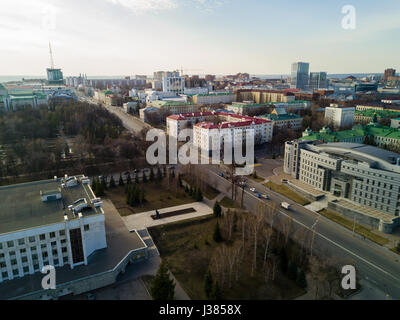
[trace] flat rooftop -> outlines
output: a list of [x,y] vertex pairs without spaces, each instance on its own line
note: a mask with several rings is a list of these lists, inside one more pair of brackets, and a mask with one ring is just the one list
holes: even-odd
[[[86,211],[82,212],[83,216],[102,214],[102,210],[93,206],[91,200],[95,198],[89,186],[80,182],[77,186],[65,189],[61,188],[61,179],[49,180],[6,186],[0,187],[0,235],[3,234],[62,222],[64,221],[64,214],[67,214],[69,220],[77,219],[79,217],[68,210],[68,206],[80,199],[85,199],[90,207]],[[62,199],[53,201],[43,202],[41,196],[41,192],[45,193],[51,191],[58,190],[61,189]],[[84,176],[79,176],[77,181]]]
[[[147,246],[136,232],[129,232],[112,202],[108,200],[104,200],[105,223],[107,247],[108,248],[96,251],[92,255],[88,257],[88,266],[82,265],[71,269],[69,265],[56,268],[56,287],[74,281],[78,281],[83,278],[94,275],[114,269],[122,259],[124,259],[130,251],[147,248]],[[0,284],[0,300],[11,299],[42,290],[41,283],[43,276],[39,271],[37,273],[1,283]]]

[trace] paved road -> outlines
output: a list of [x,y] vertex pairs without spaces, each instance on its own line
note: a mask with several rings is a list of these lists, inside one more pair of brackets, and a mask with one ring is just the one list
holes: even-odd
[[[308,235],[307,245],[311,250],[311,241],[313,244],[313,252],[326,254],[340,263],[350,263],[354,265],[362,278],[366,279],[380,290],[385,293],[396,299],[400,299],[400,267],[399,256],[389,250],[367,240],[360,239],[357,235],[353,236],[352,232],[321,216],[317,213],[309,210],[253,181],[248,178],[248,186],[246,189],[244,197],[244,206],[251,211],[256,212],[260,201],[270,205],[274,202],[278,207],[278,211],[280,215],[276,217],[276,227],[279,220],[287,219],[288,215],[293,218],[293,234],[295,234],[306,231]],[[231,192],[230,186],[230,182],[223,178],[218,176],[219,167],[209,165],[208,168],[211,176],[210,180],[216,182],[214,187],[229,196]],[[258,199],[253,193],[249,191],[249,187],[255,187],[258,192],[268,194],[272,200]],[[288,211],[280,208],[279,205],[283,200],[292,204],[292,209]],[[316,222],[316,225],[313,242],[313,232],[312,227]],[[241,191],[237,193],[240,200]]]
[[119,107],[108,106],[100,103],[91,98],[84,96],[79,96],[80,101],[98,105],[99,104],[115,115],[120,118],[122,122],[125,129],[134,133],[138,133],[142,130],[147,128],[148,129],[153,128],[149,125],[143,122],[139,119],[131,115],[126,113]]

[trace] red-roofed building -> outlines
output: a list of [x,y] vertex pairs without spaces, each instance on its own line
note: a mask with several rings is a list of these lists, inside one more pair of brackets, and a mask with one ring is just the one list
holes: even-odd
[[246,130],[253,130],[255,137],[255,144],[261,144],[272,140],[273,128],[273,122],[269,120],[222,112],[199,112],[177,115],[173,115],[167,118],[167,132],[170,136],[177,137],[182,130],[193,128],[193,141],[196,146],[209,152],[220,146],[223,142],[223,137],[231,134],[235,141],[246,141]]

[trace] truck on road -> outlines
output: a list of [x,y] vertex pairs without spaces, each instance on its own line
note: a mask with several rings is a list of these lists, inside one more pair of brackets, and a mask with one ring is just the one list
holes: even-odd
[[291,206],[290,204],[286,202],[282,202],[281,205],[281,207],[287,210],[288,210],[292,207]]

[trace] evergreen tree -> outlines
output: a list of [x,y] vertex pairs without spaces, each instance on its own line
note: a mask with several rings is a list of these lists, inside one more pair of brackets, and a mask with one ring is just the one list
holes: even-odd
[[111,176],[109,184],[109,188],[115,188],[116,186],[116,184],[113,176]]
[[104,196],[104,188],[103,183],[102,183],[98,181],[96,181],[95,193],[97,197],[101,197]]
[[152,167],[150,170],[150,181],[153,182],[155,177],[154,176],[154,172]]
[[96,187],[97,179],[95,176],[92,180],[92,182],[91,187],[94,192],[95,192]]
[[104,176],[102,176],[101,183],[103,190],[107,190],[107,178]]
[[185,187],[185,192],[188,193],[189,193],[189,189],[187,185]]
[[190,186],[189,191],[189,195],[192,196],[193,196],[193,190],[192,186]]
[[210,270],[208,270],[205,277],[204,282],[204,290],[206,298],[209,299],[211,296],[212,291],[213,287],[213,281],[212,276]]
[[130,172],[127,176],[126,180],[126,184],[129,185],[130,185],[132,181],[131,180]]
[[159,182],[162,181],[163,177],[162,173],[159,167],[158,166],[157,173],[157,179]]
[[142,180],[145,184],[147,181],[147,177],[145,171],[143,171],[143,176]]
[[218,282],[216,281],[214,284],[211,294],[210,298],[213,300],[222,300],[222,292]]
[[202,193],[200,189],[197,189],[196,196],[196,201],[199,202],[203,201],[203,197]]
[[178,174],[178,179],[180,188],[181,187],[183,187],[182,179],[181,178],[181,174]]
[[288,269],[288,275],[289,279],[294,280],[296,280],[297,276],[297,266],[294,262],[290,261],[292,262],[289,262]]
[[135,183],[138,184],[140,183],[138,173],[136,173],[135,176]]
[[216,201],[214,205],[213,212],[215,217],[220,218],[222,215],[222,209],[218,201]]
[[218,221],[215,226],[213,234],[213,238],[215,242],[221,242],[223,240],[220,229]]
[[139,203],[142,204],[146,201],[145,196],[145,192],[144,188],[141,188],[139,192]]
[[302,288],[306,288],[307,286],[306,276],[304,271],[302,270],[300,270],[297,276],[296,282],[298,286]]
[[122,175],[120,174],[119,182],[119,186],[124,186],[124,183]]
[[165,262],[161,262],[160,266],[156,275],[154,279],[150,290],[152,296],[154,300],[162,301],[175,300],[175,285],[174,280],[170,279],[168,271]]

